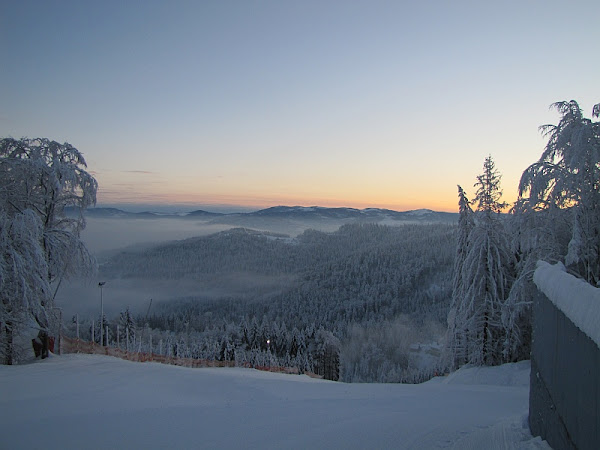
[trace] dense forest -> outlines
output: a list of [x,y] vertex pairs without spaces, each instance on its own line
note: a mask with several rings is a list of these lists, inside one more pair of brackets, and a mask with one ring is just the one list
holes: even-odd
[[[212,235],[168,243],[144,250],[120,252],[100,267],[101,276],[108,279],[125,278],[169,280],[218,274],[233,274],[241,279],[262,276],[282,277],[281,290],[266,295],[249,289],[245,294],[215,298],[201,293],[158,303],[147,317],[133,317],[129,311],[122,312],[121,335],[130,321],[145,329],[147,347],[149,334],[153,336],[153,351],[169,352],[173,355],[252,363],[259,365],[283,365],[316,372],[329,378],[350,381],[418,381],[431,375],[438,367],[430,361],[425,367],[413,345],[439,340],[442,336],[450,301],[456,225],[406,225],[394,227],[374,224],[349,224],[332,233],[308,230],[295,238],[281,235],[237,228]],[[109,327],[109,339],[114,339],[118,320],[105,320]],[[136,333],[130,324],[130,339]]]

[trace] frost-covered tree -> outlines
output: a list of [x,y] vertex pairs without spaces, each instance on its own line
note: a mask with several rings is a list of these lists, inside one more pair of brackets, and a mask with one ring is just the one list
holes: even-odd
[[[130,343],[135,341],[135,333],[136,327],[135,320],[133,316],[130,311],[129,307],[127,307],[126,310],[121,312],[119,318],[119,323],[120,335],[119,337],[122,342],[126,342],[126,348],[129,348]],[[127,338],[129,338],[129,342],[127,342]]]
[[[97,181],[85,171],[86,163],[80,152],[68,143],[62,144],[46,139],[19,139],[6,138],[0,140],[0,210],[6,223],[12,224],[10,230],[4,227],[2,247],[3,255],[1,268],[3,296],[2,303],[11,305],[10,314],[33,318],[40,330],[44,346],[47,346],[48,312],[53,299],[51,288],[56,292],[63,278],[77,272],[89,270],[93,265],[93,259],[79,239],[79,234],[85,225],[81,211],[96,201]],[[66,207],[74,207],[78,213],[75,218],[65,215]],[[3,307],[0,321],[6,324],[9,317],[8,309]],[[28,270],[33,276],[24,277],[24,270]],[[19,264],[11,263],[18,260]]]
[[31,318],[41,318],[45,316],[44,305],[40,300],[48,297],[50,287],[47,278],[47,263],[42,246],[42,225],[39,217],[30,210],[9,217],[4,210],[0,210],[0,318],[5,336],[5,340],[2,350],[5,364],[12,364],[18,357],[15,347],[15,337],[29,327]]
[[471,245],[463,268],[465,289],[462,307],[458,311],[457,316],[464,319],[462,325],[466,339],[466,350],[468,362],[475,364],[495,365],[502,362],[502,352],[505,332],[502,320],[503,307],[511,286],[513,261],[509,249],[509,244],[505,231],[497,221],[484,220],[476,226],[471,234]]
[[477,189],[474,201],[477,203],[477,211],[484,213],[487,216],[491,216],[492,213],[500,213],[507,207],[507,203],[499,201],[502,195],[502,191],[500,187],[501,180],[501,176],[495,166],[495,163],[490,155],[484,160],[483,173],[477,176],[477,181],[474,185]]
[[314,347],[312,350],[314,362],[314,366],[315,373],[321,375],[326,379],[335,381],[339,380],[340,350],[341,345],[339,339],[335,337],[332,333],[321,328],[314,334]]
[[[545,125],[539,128],[548,141],[540,159],[525,170],[519,183],[519,197],[513,208],[510,223],[513,252],[516,259],[516,277],[505,305],[503,320],[507,331],[504,348],[504,358],[509,361],[528,358],[531,340],[531,299],[535,290],[531,278],[539,259],[550,261],[564,261],[572,272],[578,274],[594,284],[598,284],[599,272],[600,206],[599,189],[600,159],[600,124],[584,117],[579,105],[574,101],[551,104],[561,115],[558,125]],[[600,104],[594,106],[594,117],[600,115]]]
[[465,328],[459,325],[465,322],[465,318],[461,316],[465,312],[462,304],[465,294],[465,288],[463,274],[463,268],[469,249],[469,237],[475,226],[473,210],[470,202],[461,186],[458,186],[459,208],[459,215],[457,235],[456,252],[454,263],[453,272],[452,298],[448,318],[448,326],[446,352],[447,363],[453,368],[466,362],[466,341]]
[[[548,227],[555,229],[563,221],[565,209],[570,211],[569,225],[570,233],[568,245],[564,256],[567,267],[596,286],[600,281],[600,123],[584,117],[583,112],[575,100],[558,102],[550,106],[559,112],[561,117],[557,125],[545,125],[539,128],[548,141],[540,159],[525,170],[520,180],[518,204],[522,212],[531,214],[542,211],[546,213]],[[593,114],[596,118],[600,115],[600,104],[594,106]]]
[[[476,364],[494,365],[502,362],[502,351],[505,331],[502,320],[503,307],[511,286],[514,264],[507,235],[499,214],[507,205],[501,201],[500,176],[491,157],[485,159],[482,175],[477,176],[475,201],[477,206],[474,223],[467,239],[461,240],[462,247],[457,250],[462,260],[455,267],[453,299],[453,306],[449,315],[449,342],[452,360],[456,363],[466,362]],[[463,205],[463,227],[468,228],[469,209],[463,192],[460,201]]]
[[[49,281],[53,282],[82,268],[87,268],[91,262],[89,254],[79,239],[79,234],[85,226],[83,210],[96,202],[97,182],[86,170],[87,166],[82,154],[74,147],[67,143],[62,144],[43,138],[31,139],[25,138],[18,140],[6,138],[0,141],[0,206],[11,216],[29,209],[38,215],[42,223],[44,234],[44,249],[47,255]],[[75,215],[67,215],[64,210],[69,207],[73,208]]]

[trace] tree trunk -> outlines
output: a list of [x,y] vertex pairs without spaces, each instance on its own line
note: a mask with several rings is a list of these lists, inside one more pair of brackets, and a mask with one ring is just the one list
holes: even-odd
[[488,314],[487,309],[484,315],[483,338],[482,357],[482,361],[484,365],[490,365],[489,361],[488,360],[489,353],[488,348]]
[[13,326],[11,321],[7,321],[5,324],[6,339],[5,348],[5,359],[4,363],[7,365],[12,365],[14,357],[14,339]]
[[40,330],[38,336],[42,344],[42,348],[41,357],[43,359],[47,358],[49,355],[49,340],[48,333],[45,331]]

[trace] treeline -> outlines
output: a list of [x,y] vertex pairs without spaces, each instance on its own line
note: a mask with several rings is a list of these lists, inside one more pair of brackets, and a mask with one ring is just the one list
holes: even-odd
[[[523,171],[518,190],[519,194],[507,217],[500,214],[508,205],[502,201],[501,176],[490,155],[484,162],[483,171],[476,179],[474,201],[470,201],[459,185],[459,218],[452,301],[448,322],[447,358],[449,367],[458,367],[464,364],[493,365],[529,358],[532,340],[532,300],[535,287],[531,280],[539,260],[563,264],[567,271],[596,287],[600,285],[600,122],[585,117],[577,102],[573,100],[552,104],[561,116],[557,125],[545,125],[539,128],[548,141],[540,158]],[[600,104],[593,106],[593,117],[600,118]]]

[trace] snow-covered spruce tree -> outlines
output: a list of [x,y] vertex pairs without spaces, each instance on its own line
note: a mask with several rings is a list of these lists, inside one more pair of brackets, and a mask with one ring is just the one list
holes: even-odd
[[340,364],[340,353],[341,345],[339,340],[330,332],[321,328],[315,333],[313,348],[310,349],[313,356],[315,373],[321,375],[326,379],[335,381],[339,380]]
[[[125,348],[130,349],[131,345],[135,340],[136,333],[135,335],[136,326],[134,318],[130,311],[129,307],[127,307],[126,310],[121,312],[119,318],[118,325],[119,323],[120,335],[119,337],[121,342],[125,342]],[[129,341],[126,340],[129,339]]]
[[475,225],[471,204],[464,191],[460,185],[458,186],[459,208],[459,215],[456,250],[453,271],[452,298],[448,318],[448,329],[447,333],[445,354],[446,364],[453,369],[465,363],[467,358],[466,351],[466,339],[465,330],[460,324],[465,323],[465,318],[461,316],[465,311],[462,304],[465,295],[465,287],[463,281],[463,267],[469,248],[469,237]]
[[[519,203],[524,214],[532,215],[544,211],[548,226],[554,229],[564,223],[565,211],[569,210],[568,225],[569,230],[568,244],[564,258],[568,268],[594,285],[600,284],[600,122],[585,118],[581,109],[575,100],[558,102],[552,105],[561,115],[558,125],[545,125],[540,128],[544,136],[548,137],[548,142],[539,160],[527,168],[522,175],[519,187]],[[600,104],[593,107],[593,117],[600,117]]]
[[[85,224],[82,211],[96,201],[97,181],[84,170],[86,163],[80,152],[68,143],[61,144],[47,139],[19,139],[6,138],[0,140],[0,209],[6,222],[15,225],[3,235],[1,267],[2,303],[11,307],[2,309],[0,319],[6,328],[9,308],[11,317],[19,317],[23,322],[30,318],[37,322],[43,346],[47,349],[48,312],[52,306],[53,297],[63,278],[75,273],[88,271],[94,266],[92,258],[78,237]],[[77,217],[66,217],[65,207],[75,207]],[[5,363],[12,363],[11,350],[5,350]],[[24,270],[37,275],[24,277]],[[19,264],[10,263],[19,259]],[[10,333],[18,330],[14,327]]]
[[485,159],[482,174],[477,177],[475,201],[477,205],[474,224],[466,242],[466,250],[459,273],[455,274],[454,306],[449,319],[454,328],[452,332],[453,339],[458,335],[460,344],[450,341],[457,353],[453,356],[456,363],[464,362],[480,365],[494,365],[502,362],[502,348],[505,332],[502,320],[503,306],[511,286],[514,263],[504,225],[498,214],[507,206],[501,201],[500,176],[490,155]]

